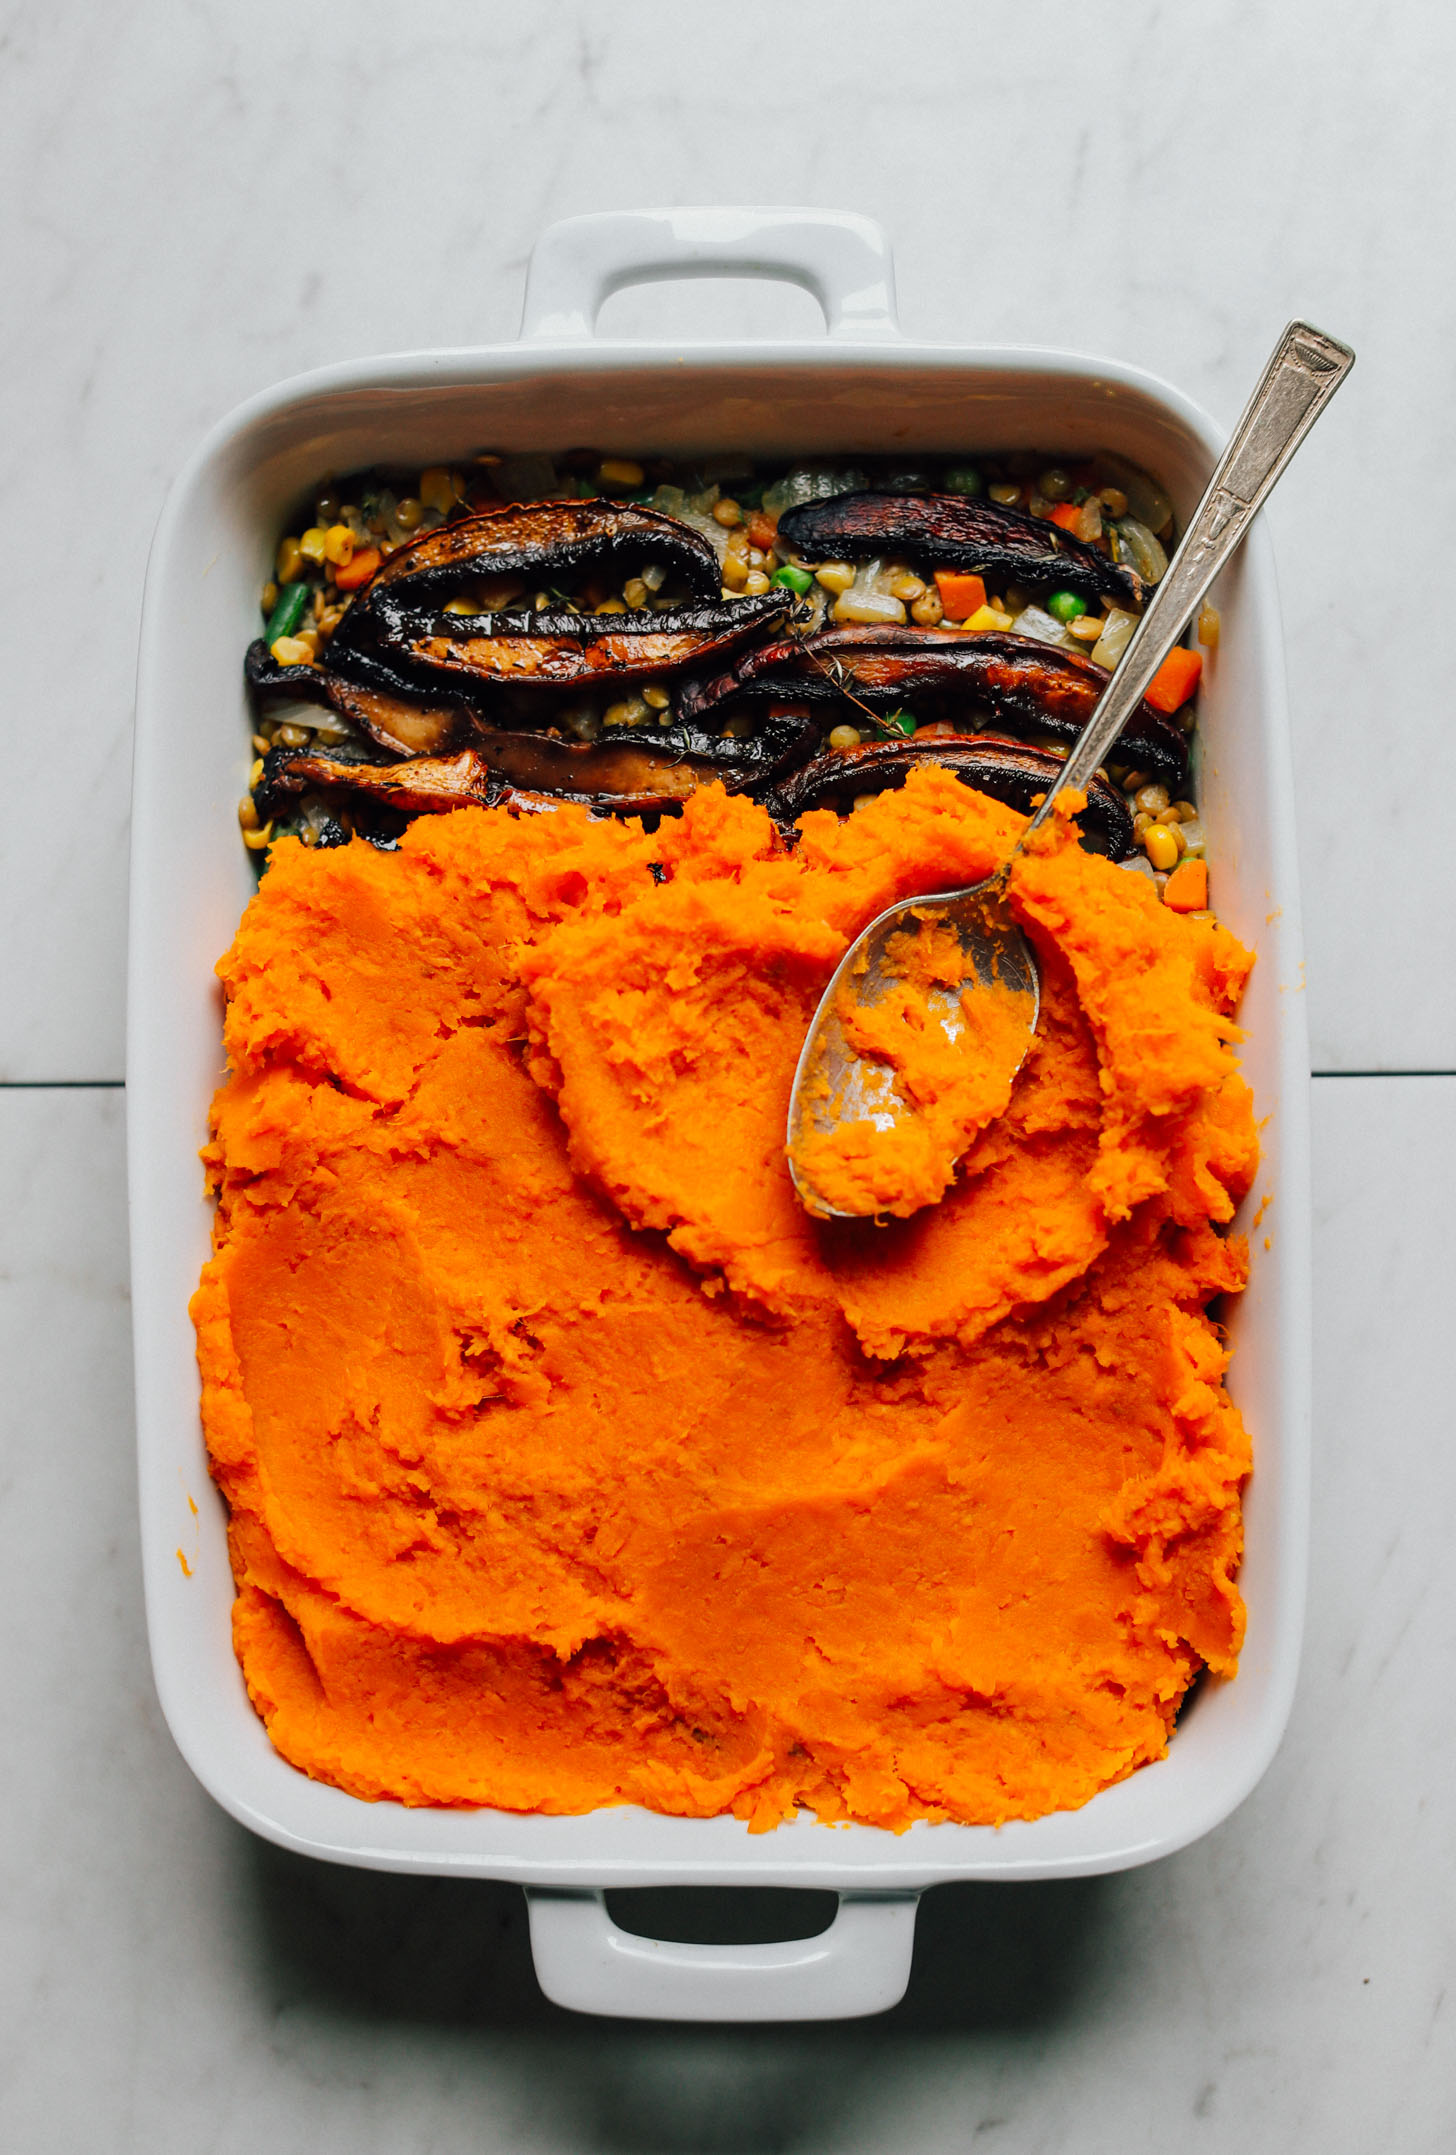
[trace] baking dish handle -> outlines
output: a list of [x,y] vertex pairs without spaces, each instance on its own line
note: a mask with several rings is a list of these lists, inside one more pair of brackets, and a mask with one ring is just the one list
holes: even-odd
[[791,282],[809,291],[823,309],[831,338],[880,339],[897,335],[892,255],[885,233],[877,223],[859,215],[813,209],[698,207],[582,215],[549,225],[537,241],[528,266],[521,332],[523,340],[590,339],[601,304],[614,292],[637,283],[708,276],[765,278]]
[[605,2016],[690,2021],[804,2021],[854,2018],[885,2011],[902,1997],[909,1977],[918,1897],[915,1893],[842,1893],[834,1922],[813,1938],[761,1945],[704,1945],[657,1941],[624,1931],[612,1921],[601,1890],[527,1887],[530,1933],[537,1978],[547,1998],[571,2010]]

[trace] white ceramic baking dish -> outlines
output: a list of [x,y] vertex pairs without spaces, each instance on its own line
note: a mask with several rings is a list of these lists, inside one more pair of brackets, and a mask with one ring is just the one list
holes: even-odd
[[[620,452],[739,448],[760,454],[1030,447],[1118,450],[1161,475],[1186,514],[1221,448],[1220,432],[1176,390],[1130,367],[1056,351],[917,346],[897,334],[887,245],[866,220],[815,212],[696,210],[578,218],[546,232],[530,264],[522,338],[515,346],[420,353],[343,364],[283,384],[232,413],[191,458],[170,494],[151,555],[142,631],[134,787],[128,1090],[138,1432],[148,1620],[157,1686],[174,1738],[200,1780],[237,1820],[290,1849],[357,1866],[521,1881],[528,1888],[537,1972],[550,1997],[583,2011],[696,2019],[834,2018],[892,2005],[907,1980],[917,1892],[940,1880],[1035,1880],[1114,1870],[1170,1854],[1227,1818],[1271,1761],[1295,1683],[1306,1573],[1308,1415],[1307,1062],[1282,661],[1270,543],[1259,525],[1218,591],[1225,632],[1202,694],[1203,794],[1218,912],[1259,954],[1244,1011],[1244,1061],[1263,1124],[1264,1162],[1243,1225],[1257,1218],[1251,1287],[1235,1317],[1232,1389],[1254,1432],[1257,1466],[1247,1499],[1247,1646],[1236,1682],[1203,1681],[1182,1715],[1167,1756],[1075,1811],[998,1829],[921,1825],[901,1835],[801,1821],[758,1835],[733,1818],[691,1822],[621,1807],[572,1818],[372,1805],[306,1778],[276,1755],[249,1703],[233,1656],[223,1507],[207,1476],[188,1300],[208,1247],[210,1216],[197,1159],[222,1061],[215,965],[254,886],[234,817],[250,757],[240,666],[280,518],[317,477],[383,460],[423,466],[500,442],[519,449],[589,443]],[[674,346],[600,341],[592,329],[603,298],[632,281],[709,274],[788,277],[821,300],[828,334],[787,343]],[[684,1883],[835,1888],[841,1911],[822,1936],[785,1945],[731,1948],[660,1944],[623,1933],[607,1915],[603,1888]]]

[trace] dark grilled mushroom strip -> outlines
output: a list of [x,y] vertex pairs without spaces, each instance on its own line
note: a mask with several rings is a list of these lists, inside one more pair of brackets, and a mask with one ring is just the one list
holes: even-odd
[[1056,525],[985,498],[935,493],[912,495],[860,492],[800,504],[785,511],[777,524],[779,540],[810,562],[901,554],[931,567],[956,567],[1037,588],[1063,588],[1086,596],[1140,603],[1142,580]]
[[371,741],[402,755],[435,754],[474,729],[474,717],[463,703],[420,702],[393,686],[364,685],[312,665],[283,666],[274,660],[261,638],[247,649],[244,675],[260,707],[287,700],[315,702],[347,718]]
[[[931,762],[952,769],[964,783],[1028,814],[1035,795],[1045,793],[1061,773],[1061,758],[996,733],[870,743],[848,751],[823,753],[780,782],[764,803],[785,829],[810,810],[828,808],[846,814],[859,796],[901,786],[912,769]],[[1122,795],[1106,781],[1094,778],[1087,792],[1087,806],[1080,819],[1083,846],[1121,861],[1133,850],[1132,816]]]
[[747,641],[783,619],[794,602],[782,589],[757,597],[655,613],[644,610],[606,616],[521,611],[469,616],[414,608],[408,586],[403,594],[389,592],[344,616],[329,648],[328,669],[369,685],[418,682],[418,692],[440,699],[504,687],[569,687],[626,685],[721,661]]
[[678,519],[642,506],[606,500],[537,502],[488,511],[423,533],[391,556],[366,587],[369,596],[409,582],[422,600],[428,591],[438,604],[462,591],[469,577],[521,575],[542,583],[589,568],[611,569],[630,559],[660,562],[676,570],[694,593],[705,599],[717,599],[721,585],[720,561],[708,540]]
[[615,737],[588,744],[558,740],[544,734],[483,730],[469,746],[453,756],[419,758],[393,766],[352,763],[304,752],[276,751],[267,758],[255,797],[261,817],[287,815],[289,797],[310,790],[353,793],[414,814],[472,803],[494,805],[505,788],[574,800],[622,812],[643,812],[686,797],[701,785],[719,780],[732,792],[759,792],[809,750],[818,730],[806,713],[771,714],[753,737],[712,736],[683,726],[624,729]]
[[[745,653],[724,673],[685,685],[678,702],[682,717],[696,721],[737,697],[797,698],[822,704],[839,699],[838,681],[860,702],[876,709],[892,709],[914,696],[954,719],[970,700],[987,706],[998,725],[1031,729],[1071,745],[1078,738],[1111,675],[1082,656],[1012,634],[844,626],[825,630],[805,639],[783,638]],[[1175,787],[1182,784],[1187,773],[1187,744],[1181,728],[1143,702],[1119,739],[1119,757]]]

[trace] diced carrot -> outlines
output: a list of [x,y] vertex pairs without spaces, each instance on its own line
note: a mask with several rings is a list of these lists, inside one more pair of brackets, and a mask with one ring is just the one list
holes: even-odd
[[1163,892],[1163,902],[1175,911],[1186,913],[1206,910],[1208,902],[1208,875],[1205,860],[1185,858],[1170,873]]
[[1161,713],[1170,714],[1180,708],[1193,693],[1200,679],[1203,662],[1201,655],[1184,647],[1175,647],[1164,661],[1145,693],[1145,701]]
[[952,620],[963,621],[986,605],[986,589],[982,577],[973,573],[950,570],[935,570],[934,578],[945,616]]
[[747,529],[747,533],[750,546],[766,552],[773,545],[777,526],[760,507],[751,513]]
[[1080,536],[1083,509],[1077,504],[1069,501],[1056,504],[1052,509],[1050,520],[1061,528],[1076,536]]
[[336,570],[335,581],[339,589],[355,590],[368,581],[380,565],[381,555],[377,548],[370,547],[355,553],[350,561]]

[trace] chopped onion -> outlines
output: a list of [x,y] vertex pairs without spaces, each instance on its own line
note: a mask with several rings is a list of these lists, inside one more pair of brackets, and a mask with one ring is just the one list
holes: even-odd
[[794,467],[783,479],[767,489],[763,498],[763,509],[769,517],[779,517],[789,508],[808,501],[831,498],[844,493],[865,490],[869,484],[866,474],[858,469],[847,467],[833,469],[808,465]]
[[1128,561],[1139,576],[1149,584],[1156,584],[1167,571],[1167,555],[1152,530],[1135,518],[1125,517],[1112,523],[1112,528],[1118,561]]
[[1201,817],[1196,817],[1180,824],[1180,832],[1183,842],[1185,855],[1190,858],[1199,859],[1206,857],[1206,835]]
[[681,487],[666,484],[658,486],[649,506],[686,524],[709,540],[721,565],[726,555],[729,533],[711,514],[711,503],[718,498],[719,489],[715,486],[702,495],[689,498]]
[[853,584],[841,594],[832,612],[837,621],[867,625],[888,624],[903,625],[907,618],[905,604],[890,589],[890,583],[903,572],[901,563],[890,564],[880,557],[872,557],[856,567]]
[[1118,864],[1121,868],[1144,875],[1156,883],[1156,872],[1145,854],[1138,852]]
[[1081,646],[1070,635],[1064,625],[1043,609],[1034,605],[1028,605],[1013,618],[1012,632],[1062,649],[1079,650]]
[[1102,633],[1090,654],[1094,662],[1110,670],[1117,664],[1131,637],[1138,617],[1130,612],[1114,607],[1109,610]]
[[841,622],[874,625],[886,624],[901,625],[906,622],[906,609],[903,602],[889,594],[860,588],[857,584],[841,595],[833,609],[833,618]]
[[1155,534],[1163,533],[1169,526],[1172,516],[1172,505],[1168,496],[1145,471],[1119,457],[1105,455],[1098,461],[1114,470],[1120,490],[1127,496],[1128,506],[1135,518]]

